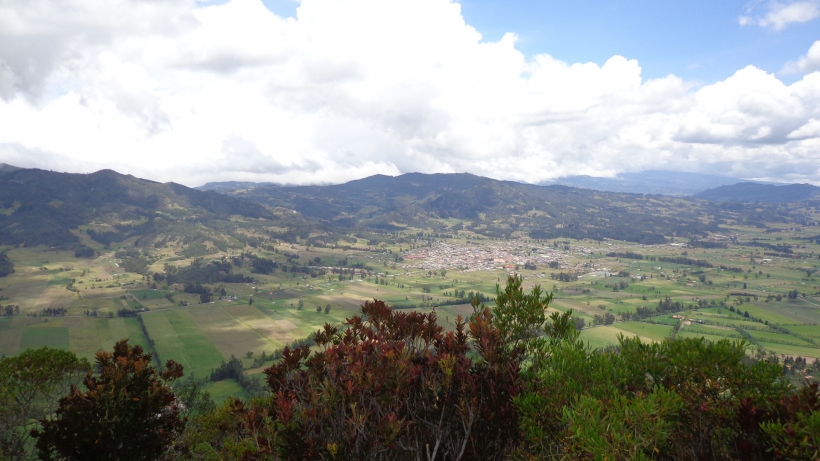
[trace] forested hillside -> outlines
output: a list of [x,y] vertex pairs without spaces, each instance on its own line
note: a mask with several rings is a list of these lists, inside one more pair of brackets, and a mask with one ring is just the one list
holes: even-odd
[[412,173],[394,177],[378,175],[338,185],[285,187],[270,184],[228,183],[213,183],[200,187],[206,190],[216,190],[252,201],[296,210],[331,226],[346,229],[366,228],[398,231],[404,227],[430,227],[445,231],[450,226],[447,220],[456,220],[465,228],[488,237],[505,238],[515,235],[544,239],[560,237],[601,239],[608,238],[643,243],[657,243],[665,241],[665,236],[698,237],[717,230],[720,223],[730,221],[751,224],[801,219],[786,208],[773,206],[722,205],[692,199],[650,195],[605,192],[562,186],[540,186],[495,180],[467,174],[424,174]]
[[799,184],[779,185],[761,184],[748,182],[722,186],[704,191],[694,195],[697,198],[715,201],[756,202],[771,203],[786,203],[812,199],[820,196],[820,188],[809,184]]
[[219,222],[228,222],[232,214],[254,219],[281,220],[279,216],[264,206],[213,192],[198,191],[175,183],[163,184],[120,174],[108,169],[90,174],[58,173],[34,169],[17,169],[0,176],[0,245],[44,245],[66,248],[76,247],[81,241],[74,232],[80,227],[94,223],[99,227],[88,234],[101,243],[120,241],[132,236],[155,236],[166,231],[171,227],[184,224],[209,226]]
[[95,240],[105,244],[143,235],[152,240],[175,226],[192,227],[198,226],[230,228],[230,216],[266,220],[279,234],[270,236],[289,241],[300,236],[354,231],[393,232],[409,227],[434,229],[439,232],[453,232],[464,229],[492,238],[528,237],[537,238],[616,239],[648,244],[665,242],[668,237],[703,237],[718,230],[721,223],[756,224],[779,222],[805,223],[806,218],[785,204],[725,204],[675,197],[605,192],[562,186],[539,186],[490,179],[468,174],[407,174],[397,177],[375,176],[338,185],[286,187],[268,184],[240,183],[209,184],[197,190],[173,183],[162,184],[105,170],[90,174],[74,174],[12,168],[0,177],[0,243],[7,245],[46,245],[72,249],[80,244],[76,229],[95,223],[89,234]]

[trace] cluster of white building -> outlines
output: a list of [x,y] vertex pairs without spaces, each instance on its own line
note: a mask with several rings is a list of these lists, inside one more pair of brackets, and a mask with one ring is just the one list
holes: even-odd
[[451,244],[438,242],[428,246],[406,251],[403,255],[405,262],[401,267],[426,270],[434,270],[447,269],[468,272],[482,270],[499,270],[515,268],[518,264],[522,269],[525,264],[533,264],[540,270],[547,270],[551,262],[556,263],[563,267],[567,267],[564,253],[551,247],[527,245],[516,242],[504,243],[494,242],[479,244],[467,245]]

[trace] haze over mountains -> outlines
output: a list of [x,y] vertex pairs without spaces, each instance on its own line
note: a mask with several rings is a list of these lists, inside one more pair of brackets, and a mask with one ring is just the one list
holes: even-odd
[[784,203],[807,200],[820,196],[820,187],[807,184],[796,184],[780,185],[764,184],[748,182],[718,187],[695,194],[694,197],[707,200],[724,201],[751,202]]
[[559,178],[549,182],[542,183],[543,185],[556,184],[605,191],[648,194],[677,195],[684,196],[693,195],[716,187],[734,185],[745,180],[724,176],[662,170],[648,170],[640,172],[622,173],[613,178],[597,177],[584,175]]

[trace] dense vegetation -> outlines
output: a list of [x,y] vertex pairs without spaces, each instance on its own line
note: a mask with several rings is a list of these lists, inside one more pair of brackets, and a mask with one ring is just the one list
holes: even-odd
[[[463,228],[493,238],[508,238],[514,235],[524,235],[538,239],[566,238],[603,240],[607,238],[649,244],[664,243],[667,236],[702,237],[719,229],[719,224],[730,220],[751,224],[802,219],[787,207],[772,205],[716,204],[692,199],[620,193],[609,193],[563,186],[539,186],[489,179],[467,174],[441,174],[429,175],[413,173],[394,177],[378,175],[340,185],[285,187],[268,184],[230,183],[210,184],[203,187],[268,205],[296,210],[333,228],[396,231],[405,226],[453,231]],[[454,218],[467,222],[449,229],[440,220]]]
[[19,169],[0,176],[0,241],[9,245],[45,245],[61,247],[76,247],[81,240],[71,230],[95,222],[104,228],[87,230],[87,235],[94,240],[107,245],[133,236],[156,235],[174,223],[208,223],[228,220],[231,215],[240,215],[252,218],[276,219],[275,215],[265,207],[213,192],[202,192],[173,183],[163,184],[119,174],[109,169],[90,174],[58,173],[34,169]]
[[181,404],[168,385],[182,375],[182,367],[172,361],[167,361],[164,372],[158,373],[151,364],[151,354],[144,354],[141,346],[131,346],[123,339],[115,345],[113,353],[101,352],[97,354],[96,373],[89,371],[83,379],[84,391],[75,387],[61,399],[54,414],[40,420],[41,428],[30,432],[35,438],[39,458],[46,460],[62,459],[91,460],[157,460],[184,427]]
[[167,283],[199,284],[206,283],[248,283],[253,282],[253,278],[238,274],[232,273],[233,266],[229,261],[225,260],[212,261],[206,264],[202,258],[197,258],[191,262],[190,266],[182,267],[176,267],[169,264],[165,265],[163,275],[157,274],[156,278],[167,281]]
[[[87,365],[72,359],[70,353],[45,349],[0,361],[0,427],[2,455],[9,459],[21,459],[31,446],[27,429],[33,424],[37,450],[44,459],[220,459],[469,460],[486,459],[733,460],[816,459],[820,448],[820,388],[815,384],[793,389],[779,364],[748,358],[743,341],[693,339],[671,339],[653,344],[622,338],[618,347],[595,351],[579,340],[572,311],[545,316],[551,297],[537,289],[525,294],[520,279],[511,277],[504,290],[498,289],[493,310],[473,301],[474,314],[467,320],[458,319],[454,331],[445,332],[434,313],[394,311],[380,301],[366,302],[359,315],[348,319],[342,327],[327,325],[313,336],[318,348],[285,348],[280,359],[264,371],[269,392],[247,403],[233,398],[216,409],[195,385],[179,385],[175,394],[168,385],[182,374],[181,366],[170,360],[161,374],[153,368],[150,355],[122,340],[112,353],[98,352],[96,372],[86,372],[82,386],[65,393],[65,383],[75,383]],[[33,410],[14,399],[25,389],[42,405]],[[238,374],[241,363],[221,367],[218,374]],[[52,365],[51,356],[66,356]]]
[[[258,247],[266,238],[289,242],[303,241],[318,246],[338,241],[344,232],[391,233],[410,227],[434,229],[436,237],[452,236],[463,229],[492,238],[527,236],[534,238],[616,239],[647,244],[663,243],[670,237],[703,238],[730,222],[760,226],[780,222],[808,223],[806,216],[784,204],[712,203],[695,199],[620,193],[609,193],[563,186],[538,186],[484,178],[466,174],[436,175],[408,174],[397,177],[375,176],[339,185],[287,187],[241,183],[209,185],[213,190],[195,190],[173,183],[161,184],[106,170],[86,175],[59,173],[33,169],[19,169],[0,175],[0,243],[17,246],[45,245],[75,250],[79,258],[95,256],[82,242],[94,241],[106,247],[136,238],[136,243],[182,241],[181,257],[197,257],[246,246]],[[446,222],[452,218],[461,221],[455,225]],[[368,236],[375,246],[379,239]]]
[[732,185],[726,185],[711,189],[695,194],[695,197],[715,201],[761,202],[774,203],[784,203],[811,199],[820,196],[820,188],[809,184],[774,185],[745,182]]
[[14,273],[14,265],[12,261],[8,257],[7,253],[4,251],[0,251],[0,277],[4,277]]

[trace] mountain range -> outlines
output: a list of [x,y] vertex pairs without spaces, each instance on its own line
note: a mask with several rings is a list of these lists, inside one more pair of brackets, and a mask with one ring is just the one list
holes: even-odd
[[820,197],[820,187],[807,184],[799,184],[777,185],[747,182],[731,185],[722,186],[695,194],[694,198],[717,201],[785,203],[808,200]]
[[[68,248],[83,247],[88,238],[105,245],[134,237],[142,243],[172,239],[189,254],[213,252],[233,246],[239,248],[255,235],[287,241],[304,240],[312,244],[336,240],[349,233],[390,233],[406,229],[432,229],[435,233],[452,234],[464,229],[493,239],[526,236],[542,239],[565,238],[617,239],[643,243],[662,243],[670,236],[703,237],[718,230],[721,223],[740,223],[761,226],[766,222],[801,222],[810,219],[781,204],[781,197],[813,197],[817,187],[802,185],[791,186],[751,185],[726,186],[702,193],[705,201],[694,198],[601,191],[560,185],[543,186],[491,179],[468,174],[432,174],[410,173],[395,177],[378,175],[336,185],[290,186],[241,182],[213,183],[195,189],[174,183],[160,183],[106,170],[90,174],[72,174],[33,169],[21,169],[4,165],[0,170],[0,245],[45,245]],[[777,204],[748,204],[723,201],[754,192],[754,197],[777,197]]]
[[442,231],[464,229],[493,238],[507,238],[518,234],[542,239],[562,237],[603,239],[610,238],[646,243],[665,242],[665,236],[704,236],[716,230],[719,222],[729,220],[757,225],[765,221],[774,222],[788,219],[789,210],[773,206],[746,206],[742,204],[727,205],[682,197],[606,192],[559,185],[542,186],[490,179],[469,174],[431,174],[409,173],[394,177],[378,175],[337,185],[317,186],[283,186],[266,183],[211,183],[199,188],[220,192],[262,204],[294,210],[333,229],[373,229],[392,232],[406,227],[435,229]]
[[[579,188],[610,192],[680,196],[692,196],[705,191],[722,186],[726,186],[749,181],[731,177],[696,173],[659,170],[649,170],[641,172],[622,173],[612,178],[587,176],[588,175],[568,176],[537,184],[544,186],[560,185]],[[212,190],[218,192],[230,192],[241,189],[249,189],[265,185],[274,185],[270,183],[238,182],[216,182],[203,185],[197,188],[203,190]],[[759,184],[782,185],[777,183],[754,181]]]

